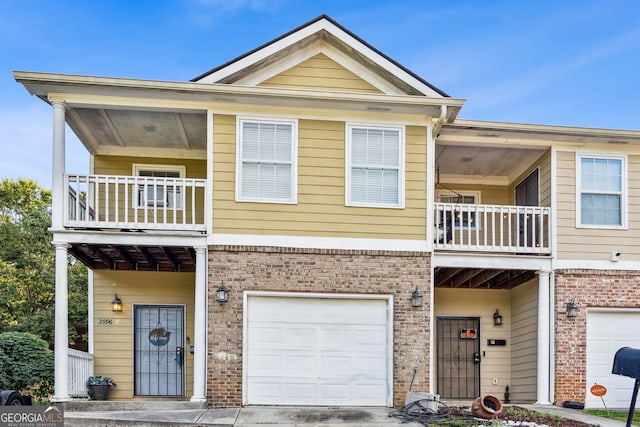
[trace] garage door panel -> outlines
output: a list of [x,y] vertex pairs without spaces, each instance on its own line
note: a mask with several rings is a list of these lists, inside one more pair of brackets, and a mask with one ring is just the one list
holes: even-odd
[[248,324],[246,378],[248,404],[349,405],[384,405],[388,403],[389,384],[387,355],[390,344],[389,329],[387,325],[387,299],[364,299],[302,298],[250,296],[248,300],[247,319]]
[[[587,367],[587,391],[585,403],[588,408],[604,408],[602,400],[598,397],[592,395],[589,390],[592,385],[597,383],[603,385],[608,389],[604,398],[604,402],[608,408],[624,408],[628,409],[634,384],[634,379],[611,373],[615,354],[622,347],[640,348],[640,336],[637,332],[640,328],[640,312],[634,311],[612,311],[610,312],[588,312],[587,317],[587,345],[586,349]],[[640,409],[640,401],[635,407]]]

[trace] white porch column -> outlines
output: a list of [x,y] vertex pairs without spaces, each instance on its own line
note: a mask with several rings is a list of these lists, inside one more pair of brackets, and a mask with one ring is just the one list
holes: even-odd
[[65,147],[65,107],[63,102],[59,101],[52,101],[54,119],[53,124],[52,188],[52,229],[57,230],[62,229],[63,225],[64,201]]
[[53,401],[65,401],[70,399],[68,383],[69,378],[68,373],[68,283],[67,250],[69,245],[62,243],[54,243],[55,247],[55,326],[54,355],[55,369],[54,384],[55,388],[54,392]]
[[193,394],[190,400],[193,402],[206,402],[206,376],[207,368],[206,364],[207,344],[207,303],[208,299],[207,290],[207,247],[195,247],[196,257],[195,292],[194,317],[194,351]]
[[542,270],[538,272],[539,279],[538,286],[538,323],[537,328],[538,332],[537,343],[537,399],[536,404],[546,405],[550,405],[550,339],[550,272]]

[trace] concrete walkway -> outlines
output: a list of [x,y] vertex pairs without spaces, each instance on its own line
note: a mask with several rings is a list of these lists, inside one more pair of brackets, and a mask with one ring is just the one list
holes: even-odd
[[[338,427],[357,426],[376,426],[380,427],[403,426],[423,426],[419,423],[403,423],[400,419],[387,416],[394,409],[385,408],[291,407],[247,407],[245,408],[207,410],[203,409],[167,409],[115,411],[65,411],[65,426],[177,426],[212,426],[263,427],[267,425],[276,425],[280,427],[307,426]],[[624,427],[626,423],[593,416],[581,411],[553,406],[531,405],[515,405],[526,408],[604,427]]]

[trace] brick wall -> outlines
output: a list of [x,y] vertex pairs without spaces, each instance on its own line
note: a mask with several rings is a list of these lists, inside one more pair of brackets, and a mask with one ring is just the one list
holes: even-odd
[[[429,375],[429,319],[430,303],[428,299],[430,260],[428,253],[378,251],[329,250],[259,247],[217,246],[209,248],[208,368],[207,389],[210,407],[239,407],[242,401],[243,290],[369,294],[392,294],[394,298],[393,328],[394,332],[393,364],[394,406],[402,406],[415,366],[418,370],[412,391],[428,391]],[[215,302],[215,291],[223,280],[230,290],[229,303],[223,304]],[[411,308],[411,294],[417,285],[425,296],[425,305],[420,308]]]
[[[560,405],[565,401],[573,401],[584,402],[586,397],[586,311],[588,307],[613,308],[640,308],[640,273],[631,271],[605,270],[560,270],[555,272],[555,288],[556,292],[555,309],[555,362],[556,366],[555,385],[555,396],[556,404]],[[579,308],[578,318],[566,318],[566,304],[574,299]]]

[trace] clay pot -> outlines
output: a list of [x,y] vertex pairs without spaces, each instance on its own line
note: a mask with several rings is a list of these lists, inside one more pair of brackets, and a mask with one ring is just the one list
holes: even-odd
[[503,409],[503,405],[500,399],[492,395],[484,395],[475,399],[471,406],[472,413],[475,417],[487,419],[491,419],[501,413]]

